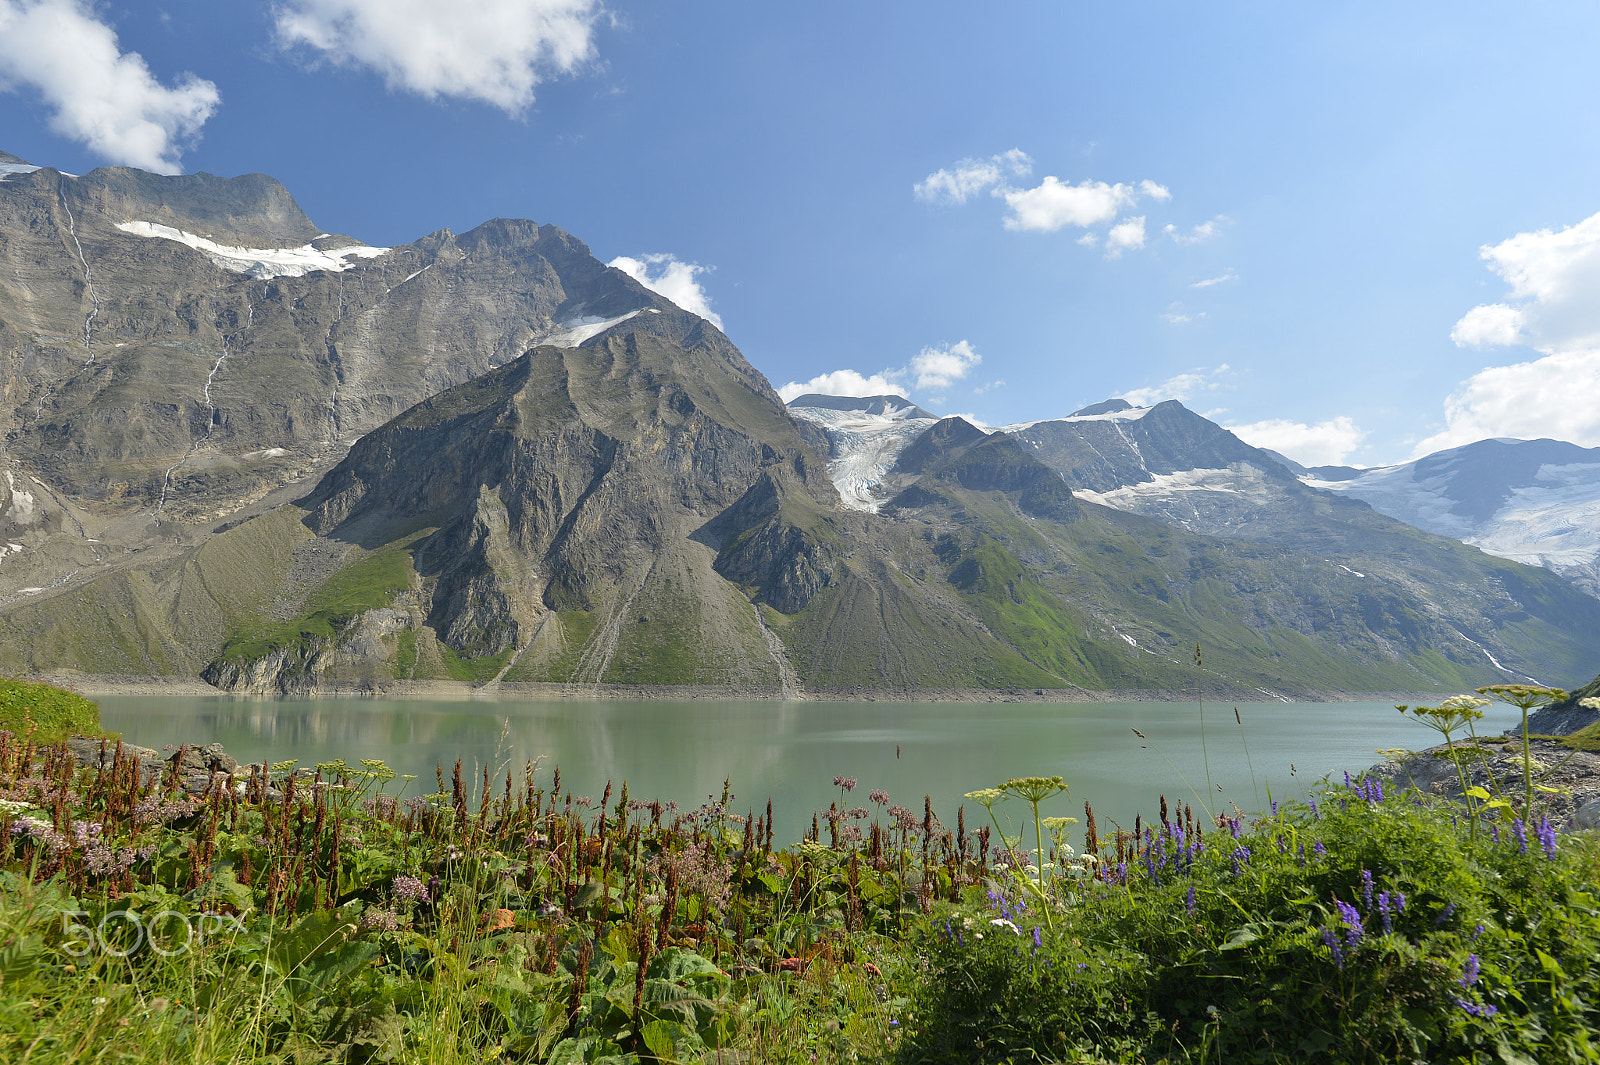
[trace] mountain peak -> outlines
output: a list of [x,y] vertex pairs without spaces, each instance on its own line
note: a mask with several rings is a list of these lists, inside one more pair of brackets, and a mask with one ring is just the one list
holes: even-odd
[[938,420],[936,416],[914,404],[902,396],[890,394],[865,397],[849,397],[820,394],[804,394],[788,402],[788,408],[807,408],[840,411],[857,411],[861,413],[907,419],[921,419]]
[[1085,417],[1119,412],[1134,409],[1134,405],[1121,398],[1113,398],[1083,408],[1072,413],[1069,417]]

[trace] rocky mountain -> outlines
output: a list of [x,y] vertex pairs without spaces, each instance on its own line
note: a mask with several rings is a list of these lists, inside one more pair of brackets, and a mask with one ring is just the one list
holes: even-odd
[[279,488],[304,491],[363,435],[437,392],[505,365],[539,342],[573,345],[627,320],[645,331],[682,332],[681,310],[593,258],[583,244],[554,226],[498,219],[459,236],[443,230],[398,248],[373,248],[313,225],[281,184],[264,175],[164,177],[126,168],[104,168],[76,178],[9,157],[0,192],[0,371],[6,481],[0,488],[0,602],[73,583],[142,552],[194,546],[213,523],[238,516]]
[[[695,684],[764,691],[967,687],[1178,692],[1200,681],[1236,693],[1443,691],[1524,675],[1559,682],[1600,670],[1600,604],[1548,573],[1405,527],[1358,501],[1307,487],[1283,466],[1173,403],[1139,412],[1112,406],[996,436],[959,418],[939,419],[897,397],[804,397],[787,408],[720,330],[601,264],[558,228],[504,220],[386,250],[321,233],[271,178],[163,177],[110,168],[78,179],[8,161],[0,194],[0,368],[8,395],[0,667],[18,671],[203,676],[224,690],[278,692],[452,678],[480,683]],[[1174,498],[1182,474],[1238,466],[1281,511],[1266,520],[1209,486],[1177,523],[1105,505],[1130,485],[1156,484]]]
[[1551,568],[1592,594],[1600,596],[1600,451],[1550,439],[1528,440],[1490,439],[1436,453],[1402,465],[1362,470],[1338,467],[1297,470],[1308,485],[1363,500],[1379,511],[1426,530],[1464,541],[1497,556]]

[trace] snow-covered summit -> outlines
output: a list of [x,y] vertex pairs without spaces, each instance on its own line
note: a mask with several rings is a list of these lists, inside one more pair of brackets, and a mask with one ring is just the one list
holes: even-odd
[[314,271],[340,272],[355,266],[351,259],[375,258],[387,253],[391,249],[357,244],[323,251],[310,244],[297,247],[260,249],[219,244],[193,233],[156,223],[136,220],[117,224],[116,228],[135,236],[166,239],[180,243],[203,253],[218,266],[260,280],[278,276],[298,277]]

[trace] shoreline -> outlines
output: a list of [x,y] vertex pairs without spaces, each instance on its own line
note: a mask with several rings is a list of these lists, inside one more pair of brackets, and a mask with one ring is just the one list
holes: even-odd
[[[301,692],[277,693],[229,692],[194,677],[149,677],[120,675],[42,674],[29,679],[65,688],[88,697],[209,697],[273,702],[291,700],[344,699],[486,702],[742,701],[817,702],[1097,703],[1102,702],[1195,702],[1189,691],[1164,689],[1127,689],[1093,690],[1074,687],[1053,689],[922,688],[815,688],[786,691],[773,687],[743,687],[700,685],[597,685],[537,682],[475,684],[467,681],[394,682],[381,687],[329,685]],[[1377,702],[1430,703],[1454,693],[1311,691],[1288,695],[1222,687],[1202,693],[1205,703],[1306,703]]]

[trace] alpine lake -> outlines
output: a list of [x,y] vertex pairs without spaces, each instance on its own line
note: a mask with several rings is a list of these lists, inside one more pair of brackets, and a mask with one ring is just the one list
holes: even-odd
[[[1208,792],[1219,809],[1261,810],[1271,801],[1312,796],[1321,779],[1359,773],[1382,759],[1375,749],[1429,747],[1439,738],[1386,703],[1017,703],[754,701],[441,701],[334,698],[300,700],[227,697],[108,696],[98,698],[104,726],[133,743],[158,749],[219,741],[242,763],[297,761],[300,766],[375,758],[415,781],[392,781],[408,795],[434,793],[439,767],[448,783],[458,757],[466,780],[479,786],[486,765],[499,791],[510,769],[520,782],[526,762],[537,759],[536,782],[546,789],[559,766],[564,787],[599,801],[608,781],[618,788],[626,781],[632,798],[677,803],[686,811],[731,787],[730,813],[761,812],[772,799],[777,840],[798,841],[813,815],[841,797],[836,776],[859,782],[844,804],[872,808],[868,794],[879,789],[920,817],[925,795],[948,827],[964,802],[969,830],[988,822],[981,809],[962,795],[1018,776],[1061,775],[1071,791],[1048,802],[1042,815],[1083,817],[1085,799],[1098,816],[1131,828],[1135,814],[1154,819],[1162,795],[1200,810]],[[1498,733],[1519,722],[1515,708],[1490,706],[1479,733]],[[1023,810],[1002,808],[1012,832],[1021,828]]]

